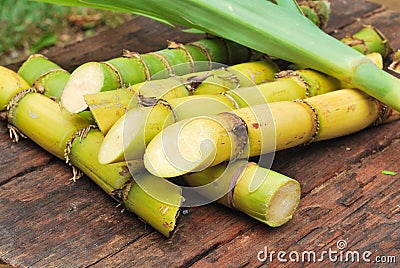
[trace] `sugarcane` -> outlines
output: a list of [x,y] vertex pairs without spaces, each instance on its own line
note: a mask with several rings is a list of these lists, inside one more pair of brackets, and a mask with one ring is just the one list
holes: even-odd
[[224,0],[216,2],[209,0],[180,0],[172,2],[155,0],[141,1],[129,1],[117,0],[113,1],[99,0],[89,0],[84,3],[78,0],[43,0],[52,3],[75,5],[88,5],[95,8],[111,9],[133,13],[150,17],[171,25],[180,25],[184,27],[198,30],[233,41],[259,52],[322,72],[353,85],[388,106],[400,111],[400,80],[392,75],[378,68],[366,57],[323,31],[305,17],[295,0],[275,1],[254,0],[245,2],[238,0]]
[[[151,103],[129,110],[119,119],[114,123],[110,130],[105,136],[105,140],[101,147],[99,154],[99,161],[104,164],[127,160],[142,158],[146,147],[153,137],[166,127],[180,120],[202,115],[210,115],[255,105],[280,101],[302,99],[326,93],[341,88],[343,83],[334,78],[312,70],[304,69],[295,71],[289,70],[280,72],[275,74],[275,80],[250,87],[241,87],[223,92],[221,96],[215,96],[209,95],[184,97],[175,99],[156,99]],[[112,116],[108,113],[104,112],[102,117],[98,117],[98,122],[104,121],[109,123]],[[377,53],[370,56],[374,57],[378,55],[375,60],[378,65],[382,65],[382,57]]]
[[137,106],[146,105],[147,102],[154,102],[154,100],[161,99],[165,100],[192,95],[211,94],[218,94],[234,88],[258,84],[268,81],[273,80],[275,75],[279,70],[276,63],[266,58],[263,60],[243,63],[227,67],[223,67],[209,71],[193,73],[182,76],[174,76],[164,79],[154,80],[136,84],[127,88],[122,88],[115,90],[84,95],[84,99],[103,134],[106,134],[111,127],[127,110]]
[[244,160],[239,160],[229,163],[222,163],[199,172],[187,174],[183,176],[184,182],[191,187],[189,190],[195,191],[203,196],[208,200],[211,200],[233,209],[241,211],[254,218],[272,227],[280,226],[291,219],[300,201],[300,186],[299,182],[284,175],[262,167],[253,162],[248,162]]
[[[29,84],[32,88],[46,96],[52,99],[59,104],[61,95],[67,82],[70,77],[70,73],[43,55],[39,54],[32,54],[19,68],[17,74]],[[90,124],[96,123],[90,111],[83,111],[77,114],[80,116]]]
[[241,158],[256,156],[318,141],[335,138],[354,133],[382,121],[386,122],[398,119],[400,113],[396,112],[367,95],[355,89],[342,89],[302,100],[288,101],[257,105],[226,112],[216,115],[195,117],[177,122],[169,126],[156,135],[145,149],[144,162],[147,170],[154,175],[164,177],[174,177],[191,172],[198,171],[225,161]]
[[83,64],[74,70],[63,91],[61,98],[61,103],[64,108],[72,113],[77,113],[86,109],[87,105],[82,96],[91,93],[106,91],[129,86],[151,79],[159,79],[166,78],[173,74],[180,75],[192,72],[209,70],[213,68],[213,62],[227,64],[235,64],[249,60],[252,54],[249,49],[235,43],[218,38],[204,39],[184,45],[173,42],[169,43],[168,48],[153,52],[142,54],[125,50],[122,57],[115,58],[102,62],[88,62]]
[[[131,109],[128,111],[115,123],[107,134],[99,152],[99,161],[104,164],[127,160],[142,158],[147,144],[153,139],[155,135],[168,126],[178,121],[197,116],[204,115],[210,115],[258,104],[287,100],[301,99],[339,89],[341,83],[335,79],[312,70],[301,70],[297,71],[284,71],[277,74],[278,76],[275,81],[263,83],[252,87],[242,87],[224,92],[218,95],[198,95],[171,99],[167,100],[163,99],[157,99],[152,103]],[[104,116],[106,121],[108,117]]]
[[[180,188],[167,181],[151,175],[142,170],[142,164],[135,162],[128,162],[109,165],[103,165],[97,162],[97,155],[103,136],[98,130],[91,127],[79,116],[60,109],[57,103],[51,99],[37,92],[32,88],[26,88],[27,83],[13,71],[0,66],[0,75],[1,79],[0,88],[0,100],[9,104],[1,110],[6,113],[7,121],[36,143],[59,159],[66,160],[70,165],[74,165],[86,174],[107,193],[120,202],[130,211],[135,213],[165,236],[171,236],[176,224],[176,219],[179,214],[182,197]],[[150,184],[159,190],[160,196],[164,195],[165,199],[157,199],[149,195],[138,185],[133,182],[137,178],[144,184]],[[131,173],[137,176],[132,177]]]
[[328,1],[314,0],[310,0],[306,1],[302,1],[298,3],[304,15],[315,24],[322,29],[326,27],[329,20],[331,7],[330,6],[330,2]]
[[394,53],[392,61],[389,66],[388,68],[392,71],[399,74],[400,72],[400,49],[398,50]]
[[361,30],[356,33],[352,35],[348,35],[341,39],[342,42],[360,52],[363,54],[369,54],[375,52],[380,53],[384,59],[387,57],[394,51],[390,43],[386,38],[383,33],[376,28],[371,25],[365,25]]
[[59,102],[61,97],[62,92],[70,76],[70,73],[43,55],[39,54],[33,54],[20,66],[17,73],[26,81],[29,85],[37,90],[42,91],[44,95],[55,100],[57,102]]
[[[89,126],[77,115],[59,109],[58,104],[51,99],[37,92],[32,88],[25,89],[21,86],[24,80],[11,70],[0,66],[0,76],[2,80],[0,95],[0,100],[9,102],[5,109],[7,113],[6,119],[35,142],[58,158],[66,160],[68,164],[73,165],[88,176],[108,194],[130,211],[134,213],[165,236],[170,237],[173,233],[181,208],[191,196],[182,196],[182,188],[166,180],[152,175],[144,170],[142,160],[105,165],[100,164],[97,159],[99,147],[104,137],[100,131],[93,126]],[[248,164],[240,176],[240,180],[234,178],[237,183],[235,190],[231,189],[232,199],[236,204],[235,208],[271,226],[279,226],[290,220],[297,206],[300,194],[299,183],[285,176],[275,173],[271,177],[269,172],[254,164]],[[258,191],[246,192],[255,182],[260,184]],[[256,208],[257,201],[269,206]],[[220,192],[229,190],[225,188],[216,189]],[[10,98],[10,92],[14,93],[14,97]],[[257,215],[258,212],[266,215]]]

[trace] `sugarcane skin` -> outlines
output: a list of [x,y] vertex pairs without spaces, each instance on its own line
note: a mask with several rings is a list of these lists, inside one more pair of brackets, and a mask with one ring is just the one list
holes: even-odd
[[[142,170],[143,165],[141,161],[127,162],[105,165],[100,164],[97,159],[100,146],[104,138],[100,131],[92,129],[85,138],[81,140],[78,138],[74,140],[70,155],[71,163],[82,171],[88,176],[107,193],[122,204],[129,211],[134,213],[166,237],[170,237],[174,231],[182,200],[181,192],[180,188],[160,178],[151,175]],[[155,188],[160,192],[158,196],[153,196],[145,190],[150,188]]]
[[[228,164],[224,163],[210,167],[202,171],[184,175],[185,182],[201,194],[207,197],[210,202],[215,200],[219,203],[242,212],[270,226],[274,227],[281,226],[292,218],[300,199],[300,184],[296,181],[288,177],[268,169],[263,168],[254,163],[243,160],[237,160]],[[275,212],[280,210],[280,213]]]
[[4,111],[6,108],[9,102],[13,97],[13,96],[19,92],[27,89],[31,86],[24,80],[18,74],[11,70],[5,67],[1,66],[0,67],[0,82],[1,80],[0,87],[0,111]]
[[31,86],[34,84],[37,79],[48,73],[58,70],[64,70],[60,66],[46,57],[40,54],[33,54],[22,64],[17,73]]
[[100,130],[105,135],[114,124],[115,122],[114,118],[119,118],[125,114],[134,95],[131,91],[125,88],[97,93],[84,95],[84,99],[93,115],[94,118],[102,118],[102,120],[97,120],[96,123]]

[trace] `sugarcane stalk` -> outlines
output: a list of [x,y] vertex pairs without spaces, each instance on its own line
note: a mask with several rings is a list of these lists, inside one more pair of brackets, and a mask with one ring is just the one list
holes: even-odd
[[310,0],[306,1],[302,1],[298,3],[303,13],[306,17],[320,28],[325,28],[329,20],[331,8],[330,7],[330,3],[329,1],[321,0]]
[[[147,169],[156,176],[173,177],[214,165],[224,161],[255,156],[267,153],[317,141],[335,138],[354,133],[378,122],[390,110],[372,98],[354,89],[342,89],[303,100],[279,102],[252,106],[217,115],[197,117],[180,121],[166,128],[154,137],[147,147],[144,156],[144,162]],[[393,120],[398,119],[394,115]]]
[[[58,65],[44,56],[39,54],[34,54],[29,57],[21,66],[18,70],[17,74],[21,76],[21,78],[28,82],[28,83],[32,88],[53,100],[59,104],[62,93],[67,82],[70,77],[70,73],[62,68]],[[94,124],[95,122],[93,116],[90,111],[83,111],[77,114],[80,116],[90,124]]]
[[249,49],[229,41],[215,39],[205,39],[184,45],[173,43],[166,49],[141,55],[133,52],[125,51],[124,56],[103,62],[89,62],[80,66],[72,72],[71,76],[66,85],[61,98],[61,103],[64,108],[72,113],[76,113],[85,110],[87,105],[82,97],[87,94],[111,90],[123,87],[127,87],[153,78],[162,79],[174,74],[180,75],[197,71],[204,71],[212,68],[212,62],[217,62],[227,64],[235,64],[249,60],[251,54]]
[[228,207],[242,212],[272,227],[281,226],[292,218],[300,199],[300,185],[297,181],[286,176],[265,168],[260,167],[255,163],[242,160],[238,160],[232,163],[222,163],[199,172],[187,174],[183,176],[185,182],[199,193],[209,199]]
[[[84,120],[78,115],[69,113],[60,109],[57,103],[47,97],[32,90],[21,91],[22,78],[14,72],[0,66],[1,85],[0,90],[0,99],[3,103],[8,100],[10,94],[17,94],[11,98],[7,107],[7,119],[11,124],[44,149],[60,159],[66,159],[69,164],[78,168],[86,174],[107,193],[123,204],[126,209],[133,212],[164,235],[168,237],[172,235],[180,209],[182,200],[181,189],[167,181],[151,175],[143,171],[143,163],[135,161],[105,165],[98,163],[97,158],[98,151],[104,137],[98,130],[90,128]],[[158,190],[159,196],[155,197],[148,194],[134,180],[140,180],[141,184]],[[136,175],[132,177],[131,173]]]
[[400,49],[398,50],[394,53],[392,61],[388,68],[392,71],[396,73],[400,74]]
[[370,54],[375,52],[381,54],[383,58],[385,58],[390,55],[393,51],[390,43],[383,34],[376,28],[370,25],[365,25],[361,30],[354,34],[346,36],[340,40],[343,42],[343,43],[364,54]]
[[17,74],[11,70],[4,67],[0,66],[0,76],[1,80],[0,87],[0,93],[1,91],[2,98],[0,98],[0,111],[4,111],[8,105],[10,101],[14,96],[16,94],[29,88],[31,86]]
[[[341,88],[342,83],[334,78],[312,70],[304,69],[306,70],[288,71],[282,71],[276,75],[276,81],[264,83],[256,86],[248,87],[241,87],[223,92],[223,96],[215,96],[205,95],[201,97],[186,97],[175,99],[156,101],[144,107],[130,110],[114,124],[106,135],[105,140],[100,150],[99,157],[99,161],[104,164],[127,160],[142,158],[146,147],[150,140],[164,128],[177,121],[197,116],[217,114],[219,112],[224,112],[239,108],[274,102],[301,99],[307,98],[332,91]],[[161,110],[157,117],[149,116],[155,113],[151,110]],[[104,121],[112,117],[106,113],[103,113]],[[381,61],[382,57],[379,54],[377,59]]]
[[150,81],[136,84],[127,89],[123,88],[115,90],[84,95],[84,98],[98,125],[103,134],[106,134],[114,123],[129,109],[140,106],[148,106],[157,102],[158,99],[168,100],[191,95],[212,94],[218,94],[234,88],[257,84],[267,81],[273,80],[278,68],[272,61],[267,60],[250,62],[235,65],[225,68],[179,76],[175,76],[164,79]]

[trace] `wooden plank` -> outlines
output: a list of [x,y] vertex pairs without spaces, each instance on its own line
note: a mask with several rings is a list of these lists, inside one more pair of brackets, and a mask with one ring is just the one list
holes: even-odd
[[16,178],[0,187],[0,215],[8,215],[0,218],[0,258],[12,265],[27,267],[35,266],[40,267],[50,266],[57,267],[77,267],[83,265],[89,265],[106,256],[111,255],[140,237],[148,234],[152,229],[147,227],[131,213],[121,213],[121,209],[114,207],[117,203],[95,186],[88,178],[84,177],[75,184],[69,180],[72,174],[70,168],[59,161],[54,164]]
[[31,171],[37,168],[49,163],[53,158],[52,156],[42,150],[40,150],[38,146],[28,140],[22,139],[19,144],[11,142],[7,128],[7,124],[2,121],[0,123],[0,185],[1,185],[9,180],[13,177],[24,172]]

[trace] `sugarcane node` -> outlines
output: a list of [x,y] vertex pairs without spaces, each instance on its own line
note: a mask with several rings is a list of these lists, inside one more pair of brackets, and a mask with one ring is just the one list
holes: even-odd
[[357,36],[351,35],[353,36],[348,36],[349,39],[345,40],[344,43],[349,46],[352,47],[360,45],[362,48],[363,46],[363,54],[369,54],[370,52],[370,50],[365,41],[356,37]]
[[26,95],[32,93],[41,93],[36,91],[38,90],[32,87],[25,90],[19,92],[11,98],[7,105],[6,106],[6,110],[9,123],[10,122],[12,122],[13,117],[13,113],[14,109],[18,106],[19,101]]
[[138,102],[138,106],[141,107],[154,107],[159,101],[159,99],[155,97],[149,96],[151,97],[147,97],[142,94],[143,93],[138,92],[137,96]]
[[298,83],[298,84],[304,88],[306,97],[311,97],[310,86],[310,85],[300,73],[293,70],[285,70],[280,72],[279,72],[274,75],[276,79],[288,78],[292,79]]
[[379,113],[377,118],[370,126],[370,127],[374,127],[377,126],[389,118],[391,108],[390,110],[388,107],[388,106],[373,98],[370,98],[374,100],[378,108]]
[[212,61],[213,61],[211,56],[209,52],[205,47],[200,44],[196,43],[189,43],[188,45],[198,48],[202,53],[206,56],[208,64],[208,69],[211,69],[212,65]]
[[313,124],[314,128],[313,133],[309,141],[303,143],[303,146],[307,146],[311,144],[315,140],[319,133],[320,127],[320,122],[319,117],[317,111],[313,105],[307,101],[303,99],[297,99],[293,101],[299,103],[306,105],[312,111],[313,117]]
[[191,95],[193,95],[196,90],[206,79],[210,77],[214,77],[214,74],[210,73],[204,73],[202,74],[188,77],[186,80],[189,83],[184,83],[185,86],[188,90]]
[[382,43],[385,45],[386,49],[386,55],[383,57],[387,57],[390,54],[394,52],[394,50],[391,44],[386,37],[382,32],[382,31],[375,27],[371,25],[364,25],[364,27],[369,27],[373,29],[380,37],[382,39]]
[[73,175],[74,176],[70,179],[74,182],[81,177],[82,177],[83,173],[72,164],[70,156],[72,149],[73,144],[77,137],[78,139],[79,137],[79,142],[83,142],[82,141],[88,134],[91,129],[97,128],[97,126],[93,125],[89,125],[89,126],[78,129],[75,133],[71,135],[71,136],[66,142],[64,151],[64,155],[65,163],[72,167]]
[[147,54],[152,55],[156,57],[161,60],[166,68],[166,69],[170,75],[174,73],[173,72],[172,68],[170,64],[165,57],[156,52],[151,52]]
[[186,48],[182,43],[177,43],[173,41],[167,40],[168,46],[167,48],[170,49],[179,49],[183,50],[187,57],[188,57],[191,67],[192,72],[195,72],[195,63],[193,58],[189,51]]
[[220,38],[222,41],[226,49],[225,49],[227,56],[227,65],[231,65],[232,52],[227,40],[224,38]]
[[243,152],[247,144],[248,140],[248,132],[246,124],[243,119],[238,116],[235,114],[228,112],[224,112],[219,114],[222,118],[226,118],[228,123],[229,121],[231,125],[229,130],[228,128],[228,131],[233,133],[235,140],[231,143],[235,146],[233,146],[233,151],[231,156],[231,160],[237,159]]
[[128,58],[136,58],[142,65],[145,71],[146,80],[150,80],[151,79],[151,75],[150,70],[146,63],[143,59],[140,53],[136,52],[132,52],[128,50],[124,49],[123,52],[123,57]]
[[117,82],[119,83],[120,87],[123,87],[124,85],[122,77],[120,73],[116,67],[112,64],[108,62],[100,62],[108,66],[117,76],[117,80],[118,80]]
[[235,187],[242,173],[247,167],[249,164],[248,162],[237,169],[236,170],[232,176],[229,183],[229,186],[227,194],[228,207],[235,209],[236,209],[233,196],[234,194]]

